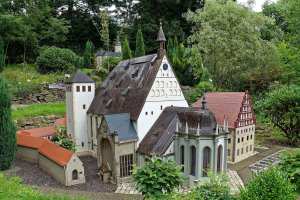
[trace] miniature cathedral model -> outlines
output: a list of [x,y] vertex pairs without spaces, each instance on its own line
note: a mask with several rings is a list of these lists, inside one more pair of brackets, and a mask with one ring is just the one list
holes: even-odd
[[161,25],[157,39],[160,46],[157,53],[122,61],[114,68],[99,88],[95,89],[95,82],[83,73],[78,71],[67,83],[66,99],[67,103],[67,133],[75,139],[77,154],[91,154],[97,158],[100,176],[105,181],[117,183],[130,176],[133,164],[143,165],[146,157],[156,155],[173,159],[180,165],[182,165],[184,174],[189,176],[189,185],[206,176],[207,170],[218,171],[226,171],[227,126],[226,119],[224,125],[217,124],[215,117],[207,108],[204,100],[202,108],[189,108],[187,102],[184,97],[178,81],[166,55],[165,45],[166,39]]

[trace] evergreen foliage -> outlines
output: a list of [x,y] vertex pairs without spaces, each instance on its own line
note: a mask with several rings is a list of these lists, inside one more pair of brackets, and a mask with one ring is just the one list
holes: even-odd
[[137,189],[144,195],[148,198],[157,198],[162,197],[162,195],[171,193],[175,189],[179,187],[183,183],[183,179],[181,171],[181,167],[178,166],[174,161],[168,160],[164,160],[157,157],[153,157],[145,163],[143,167],[134,169],[133,176],[134,179],[137,184]]
[[136,35],[136,41],[135,56],[136,57],[144,56],[145,54],[145,47],[142,31],[140,27],[139,28]]
[[7,85],[4,80],[0,76],[0,170],[4,170],[10,168],[11,164],[14,159],[16,150],[16,128],[13,121],[12,122],[11,111],[11,101]]
[[5,54],[4,43],[1,37],[0,38],[0,72],[2,72],[4,68],[5,64],[5,60],[6,56]]
[[109,50],[109,18],[108,14],[106,10],[105,10],[100,13],[101,23],[101,41],[103,42],[103,46],[105,50]]
[[291,200],[295,200],[296,199],[294,186],[291,184],[284,172],[281,171],[275,168],[272,168],[268,170],[263,172],[262,172],[255,177],[246,185],[244,189],[241,190],[241,192],[239,200]]
[[123,60],[128,59],[132,58],[132,51],[131,51],[127,37],[126,36],[122,44],[122,58],[125,59]]
[[273,90],[266,94],[265,98],[259,102],[259,108],[267,118],[269,118],[273,124],[281,130],[286,136],[289,140],[291,144],[296,145],[300,140],[300,87],[292,85],[293,86],[282,86]]
[[85,45],[85,49],[83,57],[84,61],[84,67],[89,67],[93,66],[94,62],[93,64],[94,60],[94,47],[93,43],[89,40],[88,40]]
[[74,52],[69,49],[60,48],[56,47],[50,47],[43,50],[42,50],[38,58],[37,59],[36,63],[40,72],[42,73],[55,72],[67,72],[71,73],[76,69],[74,68],[81,67],[78,65],[82,62],[79,61],[81,60]]

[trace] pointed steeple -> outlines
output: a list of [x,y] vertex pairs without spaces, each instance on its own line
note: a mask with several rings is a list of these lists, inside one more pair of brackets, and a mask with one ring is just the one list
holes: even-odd
[[161,57],[164,55],[165,55],[166,51],[165,53],[165,45],[166,39],[162,26],[162,22],[160,22],[160,28],[158,33],[157,40],[160,44],[160,47],[158,51],[158,56]]

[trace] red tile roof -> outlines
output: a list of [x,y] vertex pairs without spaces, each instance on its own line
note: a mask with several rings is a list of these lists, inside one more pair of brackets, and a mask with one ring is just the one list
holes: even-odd
[[66,126],[66,118],[59,118],[61,119],[57,119],[55,122],[55,125],[58,126]]
[[17,134],[17,144],[20,146],[22,146],[35,149],[39,149],[43,144],[46,140],[45,139],[32,137],[32,136],[21,133],[22,134]]
[[34,137],[41,137],[54,136],[56,133],[55,127],[51,126],[48,127],[36,128],[33,129],[23,130],[18,131],[19,133],[26,134],[30,135]]
[[47,140],[43,144],[39,149],[39,153],[61,166],[66,166],[71,158],[73,154],[74,153],[57,145]]
[[[218,123],[218,124],[223,125],[224,121],[224,116],[226,116],[227,121],[228,119],[228,124],[229,128],[235,128],[235,123],[238,119],[238,115],[240,111],[242,105],[243,99],[246,93],[244,92],[212,92],[210,93],[206,93],[205,98],[206,96],[207,105],[209,110],[211,110],[214,114]],[[202,98],[196,101],[193,105],[193,107],[201,107]]]

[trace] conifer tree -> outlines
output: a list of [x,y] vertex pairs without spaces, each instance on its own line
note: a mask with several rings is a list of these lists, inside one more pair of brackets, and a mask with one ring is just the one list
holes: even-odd
[[109,49],[109,16],[106,10],[105,10],[100,13],[101,23],[101,40],[103,43],[103,45],[104,49],[108,51]]
[[0,38],[0,72],[4,69],[5,63],[5,56],[4,43],[1,37]]
[[92,42],[88,40],[85,45],[84,58],[84,67],[91,67],[93,65],[94,47],[93,43]]
[[126,36],[125,38],[122,45],[122,57],[125,61],[125,59],[130,59],[132,57],[132,53],[129,45],[128,39]]
[[140,26],[136,35],[136,42],[135,57],[137,57],[144,56],[145,54],[145,46],[142,32]]
[[10,96],[8,90],[7,85],[4,81],[0,76],[0,170],[4,170],[10,168],[11,164],[14,159],[16,150],[16,128],[12,120],[11,115],[11,105]]

